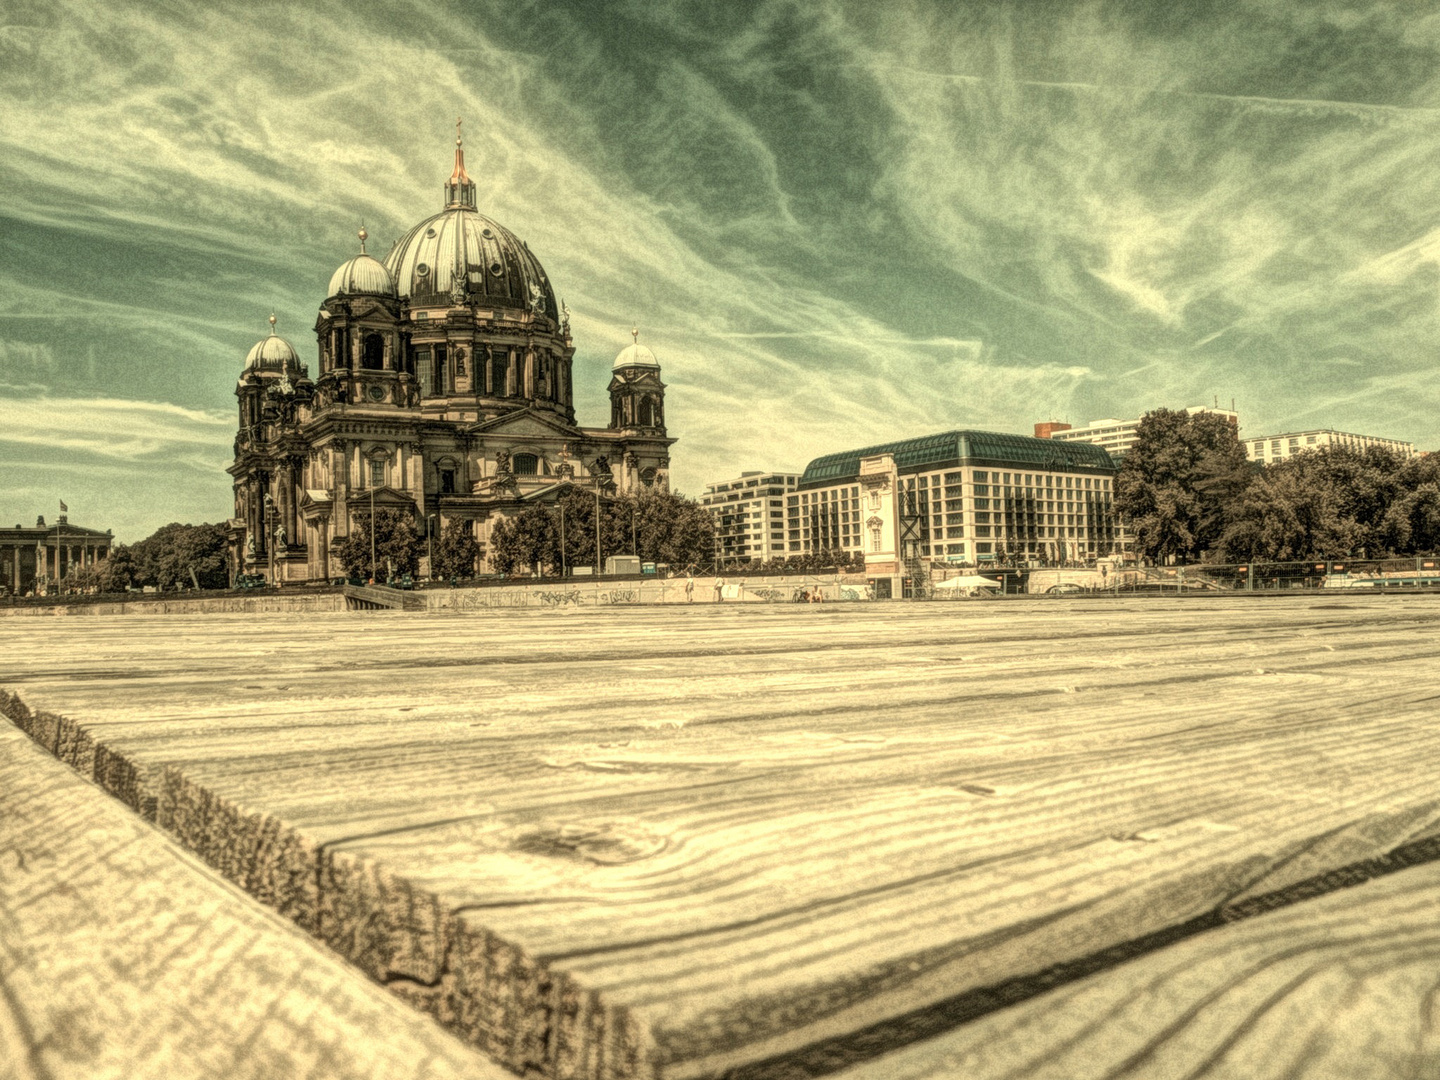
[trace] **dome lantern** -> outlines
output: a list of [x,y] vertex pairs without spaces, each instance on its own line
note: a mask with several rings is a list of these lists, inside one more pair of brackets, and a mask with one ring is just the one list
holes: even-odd
[[457,307],[468,304],[522,310],[559,327],[561,313],[548,277],[539,261],[519,237],[475,208],[475,186],[465,169],[462,142],[457,133],[455,167],[445,186],[447,206],[401,235],[383,261],[399,297],[429,305],[444,304]]
[[446,209],[476,209],[476,194],[474,182],[469,178],[465,168],[463,152],[463,142],[460,131],[462,120],[457,117],[456,126],[457,131],[456,140],[455,162],[451,177],[445,186],[446,200]]

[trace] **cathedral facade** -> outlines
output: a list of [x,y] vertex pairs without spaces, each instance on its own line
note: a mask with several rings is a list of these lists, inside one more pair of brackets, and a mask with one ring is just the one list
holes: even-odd
[[607,428],[578,427],[573,406],[572,365],[574,350],[568,314],[528,244],[476,209],[475,186],[465,171],[462,142],[457,136],[454,171],[444,190],[444,209],[405,232],[381,262],[365,252],[366,232],[360,231],[360,252],[335,270],[315,325],[319,359],[313,379],[294,348],[274,330],[251,349],[236,388],[240,416],[232,466],[235,514],[230,523],[232,570],[282,583],[330,580],[345,572],[331,550],[375,510],[394,509],[413,515],[423,536],[462,521],[480,543],[484,563],[495,524],[536,502],[552,501],[571,484],[605,495],[632,493],[646,486],[668,490],[669,450],[659,363],[637,339],[616,357],[609,385],[611,412]]

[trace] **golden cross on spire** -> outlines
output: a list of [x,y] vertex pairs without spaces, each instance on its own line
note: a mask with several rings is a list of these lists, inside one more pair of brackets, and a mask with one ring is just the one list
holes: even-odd
[[638,347],[638,327],[632,329],[632,342]]
[[275,328],[277,320],[273,311],[268,320],[271,330],[272,335],[276,334]]
[[457,146],[462,145],[461,129],[462,119],[463,118],[457,117],[456,123],[457,133],[456,142]]
[[365,244],[368,237],[368,233],[362,220],[358,234],[357,233],[360,243],[360,250],[361,254],[365,254]]

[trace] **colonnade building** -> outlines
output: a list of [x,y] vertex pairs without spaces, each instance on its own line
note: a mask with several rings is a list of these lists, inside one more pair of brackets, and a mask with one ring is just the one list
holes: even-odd
[[81,567],[93,565],[108,557],[114,542],[112,533],[69,524],[65,514],[61,514],[54,524],[47,524],[42,515],[32,528],[17,524],[12,528],[0,528],[0,587],[14,595],[23,595],[34,590],[41,577],[58,584]]
[[1083,442],[1069,443],[1018,435],[962,430],[826,455],[809,462],[794,493],[786,496],[787,554],[832,550],[864,553],[868,576],[923,581],[925,565],[932,562],[981,564],[1007,560],[1062,562],[1094,559],[1118,551],[1119,529],[1114,509],[1115,462],[1103,447]]
[[572,380],[573,344],[568,314],[539,261],[522,239],[479,211],[457,133],[454,169],[444,188],[444,208],[400,236],[382,262],[365,253],[366,231],[360,229],[360,252],[335,270],[315,324],[319,360],[313,380],[294,347],[273,330],[249,352],[237,388],[239,423],[232,466],[235,514],[229,523],[232,569],[283,583],[324,580],[345,572],[331,552],[375,510],[393,510],[413,517],[420,531],[435,534],[454,521],[471,530],[484,552],[494,525],[535,502],[553,501],[568,484],[623,495],[649,486],[668,491],[670,438],[665,427],[665,389],[655,354],[637,338],[617,356],[609,378],[609,427],[580,427],[576,421]]

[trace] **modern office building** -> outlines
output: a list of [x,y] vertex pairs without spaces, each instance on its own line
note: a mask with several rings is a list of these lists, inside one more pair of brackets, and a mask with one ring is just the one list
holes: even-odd
[[878,595],[898,595],[924,580],[931,562],[985,564],[998,561],[1055,562],[1087,560],[1113,553],[1120,539],[1113,507],[1114,460],[1104,449],[1086,442],[1065,443],[1019,435],[972,431],[955,431],[827,455],[809,462],[794,492],[786,496],[786,550],[789,555],[836,549],[863,553]]
[[[1125,420],[1108,418],[1094,421],[1081,427],[1073,427],[1069,424],[1053,421],[1035,424],[1035,437],[1065,442],[1084,442],[1102,446],[1114,456],[1118,458],[1123,456],[1135,442],[1141,418]],[[1187,407],[1186,412],[1192,415],[1203,413],[1225,416],[1238,430],[1238,414],[1232,411],[1202,406]]]
[[1392,439],[1342,432],[1330,429],[1317,429],[1305,431],[1279,434],[1243,440],[1247,456],[1251,461],[1270,463],[1288,458],[1304,450],[1328,446],[1344,446],[1356,449],[1379,447],[1390,450],[1405,458],[1414,457],[1416,452],[1412,443]]
[[785,534],[785,496],[794,491],[800,479],[799,474],[770,471],[746,471],[735,479],[707,484],[699,502],[712,514],[715,525],[717,559],[723,562],[761,562],[787,554]]

